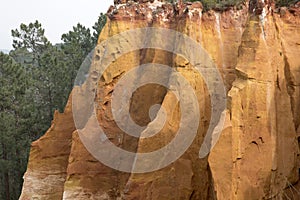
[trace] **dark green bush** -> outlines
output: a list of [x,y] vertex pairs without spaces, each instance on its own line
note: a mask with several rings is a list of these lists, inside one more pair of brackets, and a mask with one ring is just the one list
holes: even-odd
[[[242,3],[243,3],[244,0],[184,0],[184,2],[194,2],[199,1],[203,4],[204,8],[204,10],[216,9],[217,10],[225,10],[229,7],[236,6]],[[168,0],[166,1],[171,3],[175,2],[178,2],[178,0]]]
[[[205,10],[215,9],[218,10],[225,10],[230,7],[235,6],[237,6],[241,4],[245,0],[200,0],[200,1],[203,5]],[[194,2],[198,0],[196,0],[191,0],[191,2]]]
[[[203,5],[205,10],[215,9],[218,10],[225,10],[230,7],[235,6],[237,6],[243,3],[246,0],[182,0],[185,2],[193,2],[200,1]],[[300,1],[298,0],[274,0],[276,4],[277,7],[290,6]],[[180,0],[167,0],[165,1],[172,3],[177,2]]]
[[290,6],[300,1],[298,0],[276,0],[276,5],[277,7]]

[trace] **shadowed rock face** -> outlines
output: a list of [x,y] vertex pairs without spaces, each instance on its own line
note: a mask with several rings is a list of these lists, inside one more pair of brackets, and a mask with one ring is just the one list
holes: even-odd
[[[229,9],[223,12],[208,11],[202,14],[202,6],[199,2],[175,6],[157,1],[121,2],[110,8],[107,14],[108,21],[100,36],[90,71],[90,77],[81,88],[75,87],[72,93],[89,90],[89,82],[100,65],[99,59],[103,56],[97,52],[103,47],[103,41],[119,33],[136,28],[157,27],[172,29],[185,34],[200,44],[218,68],[224,81],[227,92],[227,113],[221,137],[207,158],[200,159],[198,155],[212,115],[208,89],[201,75],[197,73],[189,61],[182,56],[158,49],[145,49],[134,51],[118,56],[118,51],[131,46],[122,40],[106,44],[105,48],[116,49],[112,56],[119,57],[108,67],[96,84],[96,115],[98,122],[105,132],[109,140],[115,145],[128,151],[143,153],[157,150],[169,143],[175,136],[180,125],[189,126],[189,123],[180,124],[181,115],[180,106],[172,92],[164,87],[156,84],[148,84],[135,91],[130,102],[130,115],[137,124],[145,126],[151,121],[147,111],[155,104],[161,104],[168,114],[165,125],[158,134],[149,139],[138,139],[125,133],[117,126],[111,111],[112,92],[123,76],[134,67],[148,63],[157,63],[167,65],[180,72],[194,90],[198,100],[200,117],[197,135],[190,147],[181,157],[167,167],[154,172],[140,174],[120,172],[104,165],[92,156],[82,143],[74,123],[71,97],[63,114],[55,113],[51,127],[43,137],[32,143],[28,168],[24,176],[25,181],[20,199],[178,199],[269,199],[300,198],[298,188],[299,151],[298,140],[300,133],[300,21],[299,4],[291,8],[274,9],[274,5],[266,1],[248,2],[239,9]],[[190,47],[180,40],[173,40],[175,44],[185,51]],[[164,74],[166,84],[172,87],[172,72]],[[147,74],[136,74],[133,78],[135,82],[142,81]],[[87,101],[84,96],[77,95],[76,103],[83,104]],[[83,126],[82,131],[88,135],[89,129]],[[160,114],[156,112],[153,118],[158,118]],[[149,35],[150,39],[155,36]]]

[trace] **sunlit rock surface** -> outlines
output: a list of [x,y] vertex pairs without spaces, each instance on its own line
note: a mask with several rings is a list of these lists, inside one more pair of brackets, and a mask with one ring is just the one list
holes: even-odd
[[[197,135],[189,149],[178,159],[167,167],[154,172],[140,174],[120,172],[104,165],[92,156],[81,142],[73,121],[71,97],[63,114],[56,113],[51,127],[45,135],[32,144],[27,172],[24,176],[24,184],[21,199],[171,199],[246,199],[299,199],[299,151],[298,140],[300,130],[300,5],[288,8],[276,8],[266,1],[248,2],[236,8],[231,8],[222,12],[212,11],[202,12],[203,8],[200,3],[188,3],[176,6],[158,1],[145,1],[133,2],[119,1],[117,5],[111,7],[107,13],[108,21],[99,38],[90,72],[93,80],[93,70],[99,68],[101,55],[97,51],[106,39],[119,33],[137,28],[152,27],[168,28],[185,34],[200,44],[205,50],[218,68],[223,78],[227,94],[227,113],[222,134],[209,156],[199,159],[199,150],[209,125],[211,114],[210,98],[206,84],[186,58],[158,49],[146,49],[130,52],[116,59],[97,82],[95,102],[97,119],[110,141],[117,146],[129,151],[142,153],[156,150],[168,144],[175,136],[179,126],[181,113],[175,97],[170,90],[155,84],[146,85],[138,89],[132,97],[130,107],[131,116],[136,123],[146,126],[151,120],[147,112],[153,104],[161,104],[167,113],[166,124],[159,133],[150,139],[138,139],[123,132],[115,123],[111,109],[111,97],[117,83],[130,69],[145,63],[157,63],[171,66],[188,80],[198,99],[200,117]],[[118,42],[106,44],[105,48],[115,49],[114,56],[118,56],[118,48],[129,48],[129,44]],[[89,91],[88,81],[80,87],[75,87],[73,93],[80,90]],[[173,42],[182,49],[190,48],[183,42],[177,40]],[[77,104],[83,104],[87,101],[84,96],[77,95]],[[166,83],[173,86],[169,79],[173,73],[165,73]],[[134,81],[141,81],[145,75],[135,74]],[[91,130],[87,127],[79,127],[87,135]],[[160,118],[160,113],[156,113],[156,118]],[[86,119],[88,124],[94,123]]]

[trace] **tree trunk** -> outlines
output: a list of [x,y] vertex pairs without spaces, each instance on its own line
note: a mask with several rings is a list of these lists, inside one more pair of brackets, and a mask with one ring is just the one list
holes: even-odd
[[9,179],[9,175],[7,171],[4,176],[5,182],[5,188],[6,196],[6,200],[10,200],[10,192]]
[[[9,177],[8,168],[7,166],[6,172],[4,174],[4,185],[6,197],[6,200],[10,200],[10,192]],[[3,160],[7,161],[7,153],[6,148],[4,143],[2,143],[3,153]]]
[[49,114],[49,119],[51,123],[53,117],[53,113],[52,109],[53,107],[52,94],[50,86],[48,88],[48,92],[49,106],[49,112],[48,110]]

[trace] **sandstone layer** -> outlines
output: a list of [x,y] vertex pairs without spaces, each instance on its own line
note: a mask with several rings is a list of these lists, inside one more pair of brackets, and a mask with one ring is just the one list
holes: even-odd
[[[215,11],[204,12],[201,3],[190,3],[175,5],[158,1],[121,1],[107,11],[108,21],[99,38],[87,80],[83,85],[75,87],[72,93],[78,95],[70,99],[63,114],[56,113],[51,127],[44,136],[32,144],[27,172],[24,177],[24,184],[21,199],[196,199],[237,199],[299,199],[299,147],[298,140],[300,133],[300,14],[299,4],[289,8],[277,8],[269,1],[251,1],[221,12]],[[151,123],[160,118],[162,113],[157,110],[149,117],[148,112],[152,105],[161,104],[167,113],[166,122],[160,132],[151,138],[136,138],[129,135],[119,128],[112,113],[112,94],[118,82],[133,68],[148,63],[152,63],[168,65],[185,78],[193,89],[198,100],[199,108],[191,108],[187,116],[193,116],[194,112],[201,113],[196,137],[186,152],[173,163],[157,171],[146,173],[125,173],[111,168],[101,163],[86,149],[79,136],[81,132],[88,136],[93,130],[94,121],[90,119],[82,119],[85,123],[74,125],[73,108],[87,103],[86,92],[96,92],[94,100],[97,120],[111,142],[115,145],[128,151],[143,153],[157,150],[169,143],[175,136],[179,126],[189,126],[193,119],[184,124],[180,123],[181,117],[180,105],[176,100],[172,90],[156,84],[148,84],[137,89],[132,96],[130,104],[130,115],[137,124],[155,129]],[[111,43],[104,43],[107,39],[125,31],[147,27],[168,28],[184,34],[200,44],[219,70],[225,85],[227,97],[226,117],[221,136],[208,156],[199,159],[199,150],[206,134],[213,114],[209,90],[202,75],[198,73],[186,57],[160,49],[146,48],[121,54],[132,45],[121,38]],[[115,59],[98,80],[99,68],[105,61],[101,60],[104,55],[99,52],[107,48]],[[190,48],[185,41],[177,38],[160,39],[163,46],[168,46],[167,41],[173,41],[176,47],[190,53]],[[173,72],[168,71],[163,74],[166,83],[171,89],[176,83],[172,82]],[[147,78],[147,73],[137,73],[132,77],[133,83],[138,83]],[[153,39],[159,39],[154,35],[149,35],[149,43]],[[182,91],[183,97],[188,97],[187,91]]]

